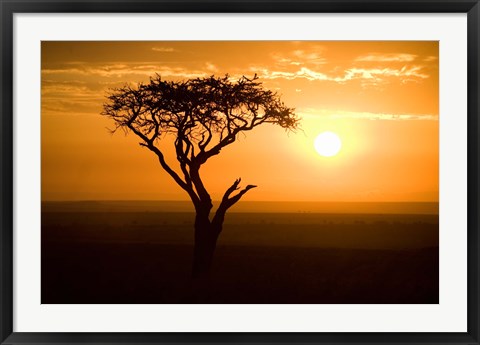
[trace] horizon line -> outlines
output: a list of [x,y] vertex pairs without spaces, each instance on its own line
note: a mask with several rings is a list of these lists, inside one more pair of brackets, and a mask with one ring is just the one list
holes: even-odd
[[[315,201],[307,200],[303,201],[299,200],[278,200],[274,201],[270,200],[241,200],[237,203],[253,202],[257,202],[280,203],[439,203],[439,201]],[[93,199],[71,200],[64,200],[41,200],[41,202],[191,202],[191,200],[185,199],[186,200],[164,199]],[[212,200],[212,202],[221,202],[221,200]]]

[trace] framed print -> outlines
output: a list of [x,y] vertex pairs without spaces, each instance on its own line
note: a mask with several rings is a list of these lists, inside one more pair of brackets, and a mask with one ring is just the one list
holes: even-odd
[[2,247],[1,344],[40,343],[383,343],[418,344],[427,343],[478,344],[478,333],[478,28],[479,1],[375,2],[362,1],[264,2],[126,2],[2,1]]

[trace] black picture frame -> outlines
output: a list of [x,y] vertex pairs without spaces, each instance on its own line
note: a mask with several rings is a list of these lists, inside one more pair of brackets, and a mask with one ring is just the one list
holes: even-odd
[[[479,224],[479,139],[480,131],[479,120],[479,59],[480,5],[478,0],[397,0],[393,1],[379,0],[356,1],[352,0],[201,0],[197,1],[187,0],[123,0],[119,1],[101,0],[48,0],[28,1],[0,0],[1,20],[1,86],[0,98],[1,108],[1,149],[0,153],[1,169],[1,218],[0,241],[1,248],[0,279],[0,338],[1,344],[155,344],[221,344],[225,343],[248,344],[270,344],[274,343],[291,344],[313,343],[324,344],[370,344],[374,343],[397,344],[480,344],[479,331]],[[13,17],[15,13],[173,13],[178,12],[201,13],[421,13],[467,13],[468,38],[468,230],[468,331],[464,333],[19,333],[13,332],[13,210],[13,183],[14,179],[13,162],[13,42]]]

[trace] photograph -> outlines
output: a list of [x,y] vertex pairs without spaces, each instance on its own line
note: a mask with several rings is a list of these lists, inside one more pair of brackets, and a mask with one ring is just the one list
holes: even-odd
[[439,304],[439,41],[283,41],[65,41],[45,40],[41,42],[41,304]]

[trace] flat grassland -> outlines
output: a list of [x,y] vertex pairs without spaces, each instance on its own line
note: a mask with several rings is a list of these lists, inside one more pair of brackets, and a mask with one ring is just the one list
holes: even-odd
[[193,213],[179,208],[170,207],[167,213],[154,208],[141,211],[135,208],[75,207],[58,204],[42,206],[41,304],[112,303],[158,304],[163,303],[350,303],[439,303],[439,233],[438,214],[342,213],[289,212],[285,213],[241,211],[228,214],[218,244],[208,288],[200,295],[192,293],[190,277],[193,249]]

